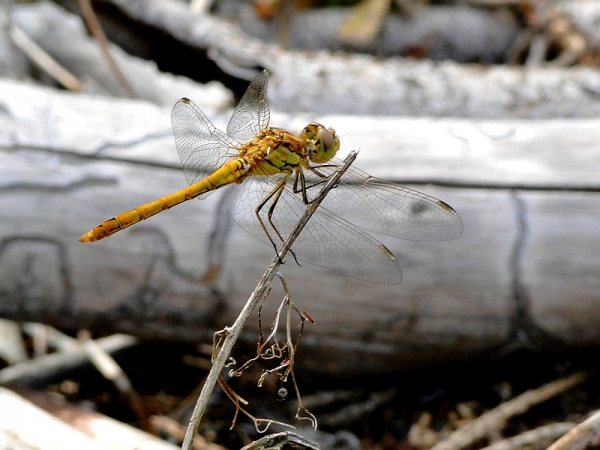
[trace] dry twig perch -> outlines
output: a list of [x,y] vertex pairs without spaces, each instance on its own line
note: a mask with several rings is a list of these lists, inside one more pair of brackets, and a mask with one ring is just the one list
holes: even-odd
[[239,336],[244,325],[256,307],[265,296],[273,279],[277,275],[279,266],[300,233],[329,191],[335,187],[344,173],[350,166],[357,156],[357,152],[351,152],[345,159],[342,165],[333,174],[321,190],[314,201],[309,205],[297,224],[281,247],[264,274],[232,326],[225,329],[227,334],[224,339],[219,353],[213,361],[213,365],[208,375],[191,417],[182,447],[183,450],[191,450],[193,439],[207,405],[209,398],[230,354],[234,344]]

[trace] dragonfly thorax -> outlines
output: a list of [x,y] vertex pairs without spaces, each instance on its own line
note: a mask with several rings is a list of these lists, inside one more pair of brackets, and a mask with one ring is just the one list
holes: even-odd
[[314,122],[307,125],[301,132],[301,137],[305,144],[308,150],[308,156],[311,162],[318,164],[322,164],[331,160],[338,151],[340,144],[339,138],[337,137],[334,129],[328,129],[324,126]]

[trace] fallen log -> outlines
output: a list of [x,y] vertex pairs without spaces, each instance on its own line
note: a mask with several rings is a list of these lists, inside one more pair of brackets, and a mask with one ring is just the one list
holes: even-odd
[[[147,1],[109,0],[130,18],[162,31],[188,46],[207,53],[225,72],[241,77],[253,78],[256,65],[268,69],[272,75],[270,85],[271,105],[279,110],[295,113],[304,111],[321,114],[336,114],[441,116],[499,119],[507,118],[597,117],[599,112],[597,74],[594,68],[584,66],[564,68],[544,67],[524,68],[504,65],[486,66],[449,61],[413,60],[396,57],[382,58],[370,55],[328,51],[284,51],[276,45],[270,45],[248,35],[231,23],[208,14],[191,14],[187,5],[179,0]],[[565,1],[556,6],[558,12],[572,16],[562,5],[577,3],[571,9],[581,9],[590,29],[597,29],[597,8],[585,1]],[[479,31],[474,39],[464,36],[466,41],[481,40],[487,32]],[[472,29],[474,21],[470,20],[463,28]],[[433,34],[433,40],[439,42],[439,35]],[[457,45],[465,50],[464,41]],[[495,45],[486,40],[487,47]]]
[[0,399],[3,406],[0,410],[0,436],[5,448],[26,449],[36,448],[95,449],[109,448],[119,449],[136,448],[142,450],[174,450],[179,448],[163,440],[101,414],[59,402],[44,394],[28,392],[23,396],[4,388],[0,388]]
[[[352,375],[392,371],[486,356],[505,348],[532,347],[542,350],[599,345],[597,299],[600,258],[593,244],[600,238],[600,194],[595,166],[600,150],[596,120],[492,121],[333,116],[290,116],[273,111],[271,124],[297,130],[312,119],[337,128],[344,149],[361,149],[356,165],[379,177],[413,187],[446,201],[460,213],[465,228],[458,240],[436,243],[411,242],[381,237],[381,241],[397,255],[405,275],[400,285],[381,285],[357,281],[308,264],[298,267],[290,258],[282,269],[294,301],[317,321],[305,330],[296,366],[323,373]],[[83,245],[76,240],[82,233],[113,215],[186,186],[173,142],[169,109],[145,102],[68,93],[0,80],[0,316],[18,320],[39,321],[63,328],[129,333],[145,339],[210,340],[215,329],[231,323],[273,255],[273,251],[235,226],[220,203],[221,192],[177,207],[101,242]],[[267,323],[284,294],[276,285],[263,310],[263,323]],[[205,111],[218,128],[225,129],[227,117]],[[257,329],[247,328],[244,341],[251,344],[257,340]]]
[[[129,34],[132,20],[170,37],[188,50],[195,49],[196,53],[178,55],[183,66],[204,76],[217,64],[224,73],[251,81],[259,66],[270,70],[270,103],[276,110],[296,113],[300,111],[321,114],[403,115],[432,117],[507,118],[597,117],[599,113],[597,70],[592,67],[522,67],[502,65],[461,64],[447,60],[438,62],[329,51],[284,51],[278,46],[265,43],[243,32],[232,23],[209,14],[191,14],[188,4],[179,0],[147,1],[109,0],[127,18],[115,34],[115,40]],[[95,44],[84,34],[81,19],[48,2],[15,5],[12,19],[44,50],[87,83],[84,88],[100,92],[120,92],[97,52]],[[158,72],[154,64],[129,57],[118,48],[111,46],[111,52],[139,97],[162,104],[171,104],[181,96],[196,98],[198,104],[224,105],[228,99],[219,86],[197,87],[182,79]],[[445,44],[437,35],[462,36],[449,46],[459,52],[466,51],[465,42],[489,50],[496,46],[484,36],[499,24],[481,24],[473,29],[474,23],[470,19],[464,22],[444,20],[438,22],[459,28],[464,34],[452,30],[432,30],[433,42]],[[335,29],[335,23],[320,22],[311,28],[307,25],[301,29],[310,36],[322,28]],[[412,39],[421,32],[403,24],[395,27]],[[594,30],[598,14],[586,8],[583,14]],[[570,0],[559,5],[577,3],[576,9],[583,3]],[[76,1],[64,0],[68,4],[76,9]],[[512,27],[501,31],[513,35]],[[447,17],[447,11],[440,11],[438,16]],[[193,93],[206,92],[197,98]],[[393,41],[398,42],[400,36],[394,36]],[[323,11],[313,14],[320,18]],[[165,39],[160,45],[168,45]]]

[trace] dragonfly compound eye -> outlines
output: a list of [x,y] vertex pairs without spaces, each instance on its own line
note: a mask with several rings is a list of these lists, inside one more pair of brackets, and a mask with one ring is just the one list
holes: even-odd
[[337,138],[333,129],[326,129],[323,125],[318,125],[318,135],[315,144],[316,152],[312,155],[311,160],[316,163],[322,164],[328,162],[336,153],[340,146],[339,138]]

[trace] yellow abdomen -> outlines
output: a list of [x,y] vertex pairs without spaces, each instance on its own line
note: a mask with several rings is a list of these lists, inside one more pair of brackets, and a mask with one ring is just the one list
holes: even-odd
[[226,163],[212,174],[206,178],[182,190],[173,193],[164,197],[117,215],[110,219],[105,221],[80,237],[79,242],[93,242],[104,238],[172,207],[210,191],[215,190],[226,185],[240,181],[245,176],[249,169],[248,163],[241,159],[236,159]]

